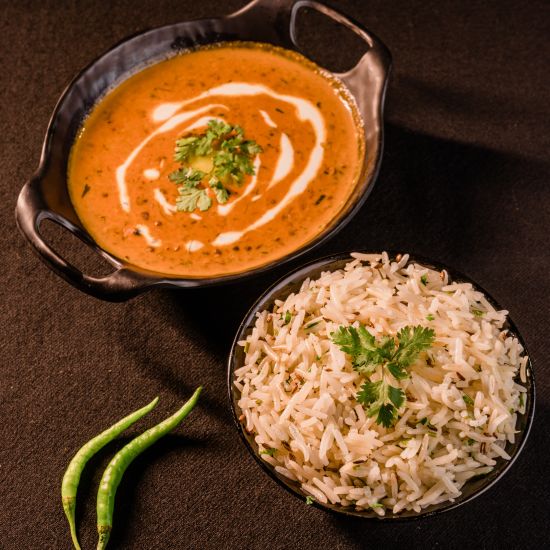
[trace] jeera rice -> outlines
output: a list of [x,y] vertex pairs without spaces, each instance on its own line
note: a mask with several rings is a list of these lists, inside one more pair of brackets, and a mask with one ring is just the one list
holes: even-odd
[[[234,383],[240,394],[239,405],[244,428],[254,434],[260,456],[281,474],[300,483],[303,491],[318,501],[359,509],[371,508],[380,515],[408,510],[419,512],[425,507],[457,498],[467,480],[491,472],[498,458],[510,459],[505,444],[514,442],[517,415],[525,413],[526,389],[515,380],[525,383],[527,359],[518,340],[503,329],[508,312],[495,310],[482,293],[468,283],[450,282],[447,274],[408,261],[407,255],[392,261],[385,252],[380,255],[355,254],[343,269],[323,272],[317,280],[305,279],[299,292],[276,304],[272,311],[259,311],[252,333],[239,344],[245,348],[245,365],[235,371]],[[417,356],[404,379],[390,381],[405,393],[392,427],[381,426],[356,398],[366,377],[352,368],[351,359],[332,339],[341,326],[363,326],[377,339],[395,335],[406,326],[431,327],[436,334],[431,347]],[[371,382],[387,374],[374,373]]]

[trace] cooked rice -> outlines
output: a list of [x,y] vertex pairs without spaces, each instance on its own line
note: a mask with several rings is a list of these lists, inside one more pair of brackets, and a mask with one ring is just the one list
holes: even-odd
[[[262,458],[281,474],[300,483],[303,491],[320,502],[362,509],[372,508],[377,514],[420,509],[457,498],[468,479],[489,473],[499,458],[510,459],[505,444],[514,442],[517,416],[525,412],[526,389],[514,381],[519,371],[524,382],[527,358],[518,340],[502,329],[508,312],[495,310],[482,293],[467,283],[449,282],[448,275],[408,261],[408,255],[391,262],[385,252],[381,255],[355,254],[344,269],[322,273],[318,280],[305,279],[299,292],[276,304],[273,311],[260,311],[251,334],[238,344],[246,347],[245,365],[235,371],[234,383],[239,392],[244,428],[254,434]],[[396,333],[406,325],[424,325],[435,329],[435,344],[409,368],[410,378],[391,384],[400,386],[408,397],[394,426],[387,429],[366,416],[364,407],[354,399],[365,378],[353,370],[349,359],[329,337],[341,325],[363,323],[375,337]],[[473,399],[473,406],[466,405],[464,393]]]

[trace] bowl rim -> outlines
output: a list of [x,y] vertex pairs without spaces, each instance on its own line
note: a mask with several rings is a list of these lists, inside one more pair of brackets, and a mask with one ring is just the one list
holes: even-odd
[[[289,262],[322,245],[345,227],[356,215],[371,193],[379,176],[384,150],[384,111],[387,89],[392,66],[391,54],[385,45],[375,34],[353,19],[317,0],[253,0],[240,9],[227,15],[176,22],[136,32],[120,40],[83,67],[66,86],[56,103],[48,124],[37,169],[20,192],[16,209],[16,221],[19,228],[43,261],[60,276],[79,289],[94,296],[113,301],[123,300],[155,287],[189,288],[222,285],[260,275],[281,264]],[[357,185],[365,187],[352,197],[320,232],[307,242],[276,259],[244,271],[213,276],[179,276],[146,269],[128,262],[103,249],[92,237],[76,215],[80,225],[76,225],[46,204],[42,198],[41,186],[49,171],[53,145],[61,138],[56,132],[57,123],[73,91],[82,79],[101,63],[106,63],[125,48],[132,47],[146,49],[146,45],[137,43],[141,40],[177,30],[179,36],[187,38],[194,28],[206,31],[215,28],[216,34],[202,42],[194,38],[194,45],[178,50],[186,51],[194,48],[228,41],[220,32],[230,33],[237,23],[243,27],[250,28],[256,19],[269,17],[275,22],[269,23],[274,29],[286,16],[288,27],[283,30],[290,38],[279,37],[280,43],[268,36],[265,42],[297,52],[340,80],[353,98],[357,101],[357,97],[346,80],[349,75],[359,76],[366,70],[361,64],[363,60],[370,60],[382,78],[370,101],[376,106],[374,120],[377,125],[375,135],[376,149],[371,159],[365,154]],[[315,9],[361,36],[370,47],[353,68],[343,74],[330,71],[304,53],[293,36],[296,14],[302,8]],[[112,274],[99,278],[88,276],[65,260],[43,240],[38,228],[43,219],[51,220],[74,234],[115,269]],[[133,71],[125,71],[128,77],[148,66],[147,55],[143,52],[140,70],[137,62]],[[230,41],[243,41],[242,35],[238,35]],[[120,76],[116,78],[115,87],[121,83]],[[66,180],[59,185],[66,187]]]
[[[270,286],[257,298],[244,317],[238,328],[231,347],[227,362],[227,396],[229,401],[233,423],[243,444],[263,471],[282,488],[303,502],[307,495],[286,483],[276,475],[273,468],[259,456],[246,436],[236,410],[236,391],[233,382],[236,363],[235,356],[238,343],[253,324],[257,312],[288,284],[295,283],[308,277],[309,273],[324,267],[328,270],[332,264],[346,260],[353,261],[352,253],[367,254],[383,254],[364,249],[356,249],[345,252],[332,253],[299,266],[280,278]],[[344,516],[374,521],[408,522],[441,514],[450,511],[470,502],[490,489],[509,471],[524,449],[533,424],[536,402],[536,388],[532,357],[529,352],[524,339],[511,317],[507,314],[506,321],[509,332],[518,339],[523,348],[523,354],[528,356],[526,368],[527,381],[525,385],[528,397],[526,412],[522,416],[525,420],[525,428],[518,433],[519,443],[508,461],[497,463],[495,476],[471,494],[461,498],[462,494],[453,501],[448,501],[438,508],[426,507],[419,513],[402,516],[393,514],[380,516],[368,509],[361,511],[336,505],[326,505],[315,500],[310,505],[338,516]],[[429,268],[446,271],[450,277],[451,281],[468,282],[477,290],[482,292],[487,300],[498,310],[504,309],[483,287],[467,275],[460,271],[421,255],[410,253],[408,263],[416,263]],[[391,250],[385,250],[391,260],[401,253]]]

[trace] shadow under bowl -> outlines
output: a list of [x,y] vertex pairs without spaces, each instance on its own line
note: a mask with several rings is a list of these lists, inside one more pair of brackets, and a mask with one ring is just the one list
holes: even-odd
[[[277,282],[264,293],[251,308],[240,325],[229,356],[227,379],[229,398],[234,422],[237,430],[247,449],[265,472],[281,486],[303,501],[309,495],[301,490],[300,484],[280,474],[268,463],[259,456],[259,450],[253,434],[247,433],[239,419],[241,412],[238,403],[240,395],[233,382],[235,370],[244,365],[245,351],[237,342],[246,339],[254,327],[257,313],[264,310],[271,310],[277,300],[284,300],[292,293],[298,292],[305,278],[317,279],[323,272],[341,269],[352,260],[349,253],[343,253],[322,258],[298,268]],[[510,461],[497,457],[494,469],[485,476],[466,482],[461,491],[461,495],[452,501],[443,502],[425,508],[419,513],[412,511],[403,511],[396,514],[386,510],[386,516],[379,516],[371,510],[357,510],[351,507],[313,502],[313,506],[339,514],[381,521],[400,521],[432,516],[464,505],[494,486],[511,467],[524,447],[533,421],[535,405],[535,384],[531,359],[527,364],[527,381],[525,385],[527,392],[527,399],[525,413],[518,416],[516,427],[517,432],[515,442],[507,444],[505,450],[511,457]],[[452,282],[470,282],[474,289],[483,293],[488,301],[498,310],[503,309],[480,285],[453,269],[428,259],[411,255],[408,263],[417,263],[428,268],[447,271]],[[512,320],[508,317],[503,329],[508,329],[510,335],[515,336],[523,347],[525,355],[529,355],[524,341]],[[390,253],[390,259],[395,260],[396,253]],[[373,252],[367,251],[354,251],[369,254]]]

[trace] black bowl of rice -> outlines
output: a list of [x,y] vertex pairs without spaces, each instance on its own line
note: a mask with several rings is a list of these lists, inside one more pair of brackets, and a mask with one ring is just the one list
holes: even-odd
[[[351,516],[396,520],[426,516],[452,509],[483,493],[503,476],[523,449],[534,416],[535,388],[532,367],[522,338],[509,317],[483,289],[463,275],[431,261],[399,254],[352,253],[328,257],[299,268],[269,289],[252,307],[240,326],[231,351],[228,368],[228,389],[235,422],[245,445],[264,470],[281,485],[308,504]],[[427,337],[415,349],[414,336]],[[351,339],[344,346],[342,335]]]

